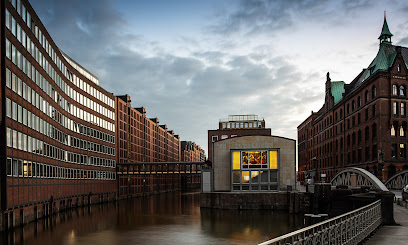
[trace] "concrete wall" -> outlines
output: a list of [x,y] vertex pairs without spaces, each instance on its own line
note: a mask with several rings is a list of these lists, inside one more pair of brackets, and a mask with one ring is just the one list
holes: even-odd
[[295,140],[274,136],[243,136],[241,137],[236,137],[214,142],[214,159],[213,163],[214,175],[214,191],[231,191],[231,150],[256,149],[278,149],[279,151],[278,155],[279,181],[279,187],[282,191],[286,190],[288,184],[295,188],[296,174],[296,162],[295,147],[296,145]]

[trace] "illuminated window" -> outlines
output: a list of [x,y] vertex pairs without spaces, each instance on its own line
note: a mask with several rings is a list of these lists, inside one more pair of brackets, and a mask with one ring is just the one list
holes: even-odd
[[232,191],[259,191],[278,190],[278,150],[235,150],[231,152],[232,172]]

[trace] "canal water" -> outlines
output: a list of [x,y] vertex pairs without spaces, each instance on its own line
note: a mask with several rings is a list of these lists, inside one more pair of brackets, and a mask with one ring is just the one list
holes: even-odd
[[17,228],[12,231],[1,233],[2,244],[19,244],[42,245],[52,244],[63,245],[103,245],[166,244],[256,244],[287,233],[303,227],[303,217],[299,215],[291,215],[287,213],[268,210],[229,210],[199,209],[199,193],[184,193],[174,192],[125,200],[64,211],[49,218],[27,224],[22,228]]

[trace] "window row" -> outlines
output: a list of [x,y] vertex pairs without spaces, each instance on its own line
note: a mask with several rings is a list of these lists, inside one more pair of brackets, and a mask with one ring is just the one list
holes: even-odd
[[399,102],[393,102],[393,115],[396,116],[400,115],[400,116],[404,117],[406,114],[406,104],[403,102],[397,103]]
[[115,156],[115,148],[107,146],[97,143],[79,139],[59,130],[49,123],[36,115],[30,111],[18,104],[6,97],[6,116],[18,122],[51,138],[56,140],[61,143],[69,146],[92,151],[104,154]]
[[35,154],[41,155],[49,158],[76,164],[83,164],[97,166],[116,168],[116,164],[114,159],[109,159],[75,153],[67,151],[46,143],[40,140],[13,129],[7,128],[6,132],[7,142],[8,147]]
[[[11,0],[13,6],[31,31],[37,39],[44,50],[63,74],[69,79],[70,74],[68,70],[60,59],[57,54],[52,47],[51,43],[47,39],[43,34],[40,29],[31,18],[30,13],[26,9],[23,3],[19,4],[13,4],[16,0]],[[104,103],[114,108],[115,105],[114,100],[101,93],[96,89],[88,84],[89,89],[86,89],[86,86],[80,86],[76,84],[78,88],[80,88],[85,91]],[[63,53],[62,54],[65,60],[75,69],[85,77],[94,83],[99,85],[98,79],[78,65]],[[14,36],[19,37],[17,30],[17,28],[12,24],[16,22],[14,18],[7,9],[6,11],[6,24],[7,28],[11,30]],[[24,44],[24,37],[23,41],[19,41]],[[43,63],[37,62],[41,65]],[[24,31],[24,36],[26,36]],[[19,0],[16,2],[20,2]]]
[[401,137],[405,137],[407,128],[407,124],[408,123],[404,122],[399,127],[398,122],[394,122],[391,126],[390,135],[393,137],[395,137],[399,135]]
[[91,128],[78,123],[67,117],[62,114],[55,108],[45,99],[41,96],[32,88],[23,81],[17,76],[8,69],[6,69],[6,86],[9,88],[28,102],[56,121],[58,123],[64,127],[78,133],[84,134],[88,136],[114,144],[115,142],[115,136],[105,133],[96,129]]
[[223,123],[222,124],[222,128],[224,129],[226,128],[231,129],[240,128],[238,129],[247,128],[262,128],[262,126],[261,122],[229,122],[225,122]]
[[[114,132],[114,124],[98,116],[88,112],[74,105],[61,96],[43,76],[35,68],[24,55],[22,55],[18,49],[7,39],[6,42],[6,56],[35,83],[44,91],[60,106],[69,113],[81,119],[92,123]],[[74,101],[83,105],[113,120],[114,120],[114,112],[109,110],[102,106],[96,103],[79,93],[78,93],[63,82],[58,82],[61,78],[55,73],[53,80],[58,84],[63,84],[62,91]]]
[[406,89],[404,85],[401,85],[399,86],[395,84],[393,85],[392,86],[392,95],[395,96],[400,96],[405,97],[406,95]]
[[392,144],[391,147],[391,157],[395,159],[405,160],[406,158],[406,144]]
[[[45,57],[42,55],[41,50],[39,50],[20,26],[10,14],[7,10],[6,13],[6,26],[10,29],[12,33],[23,46],[32,56],[37,62],[44,70],[56,83],[61,89],[65,93],[69,96],[75,101],[96,111],[101,114],[114,120],[114,112],[101,105],[98,103],[91,100],[84,96],[82,96],[86,98],[80,98],[80,93],[78,93],[68,85],[64,82]],[[6,53],[8,58],[29,76],[32,74],[25,70],[30,70],[31,68],[29,61],[13,46],[7,38],[6,45]],[[92,90],[88,88],[88,92],[93,91],[97,91],[96,89]],[[97,94],[101,94],[99,91]],[[108,99],[112,101],[112,99]]]
[[6,167],[7,176],[13,177],[36,178],[43,178],[66,179],[84,179],[107,180],[116,180],[116,173],[111,171],[88,170],[84,169],[69,168],[31,161],[15,158],[7,158],[7,162]]

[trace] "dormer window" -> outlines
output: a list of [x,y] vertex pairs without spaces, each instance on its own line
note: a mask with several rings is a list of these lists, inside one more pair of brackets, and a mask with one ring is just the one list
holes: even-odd
[[401,85],[400,88],[400,96],[405,96],[405,86]]
[[397,85],[394,84],[392,87],[393,95],[398,95],[398,89]]

